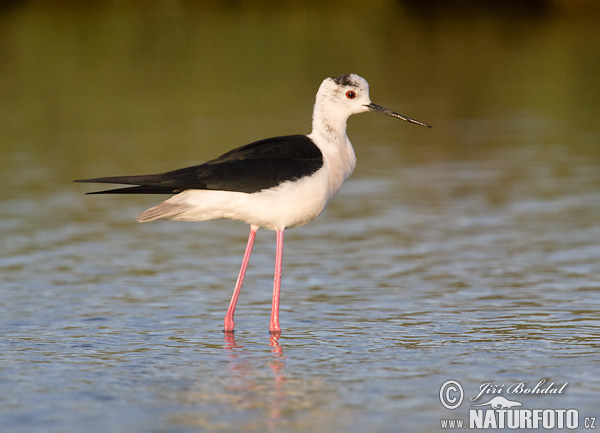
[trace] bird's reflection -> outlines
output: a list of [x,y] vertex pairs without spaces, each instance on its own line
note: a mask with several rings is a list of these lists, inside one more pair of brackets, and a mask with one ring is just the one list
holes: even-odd
[[236,344],[235,339],[234,332],[223,332],[224,336],[225,344],[224,348],[227,350],[232,351],[243,348],[243,346],[240,346]]
[[[261,399],[267,396],[268,404],[268,423],[272,428],[276,427],[280,418],[286,399],[284,365],[285,367],[285,357],[279,341],[281,332],[271,332],[268,339],[268,344],[271,350],[271,356],[266,359],[262,357],[257,358],[243,345],[237,343],[233,332],[224,332],[224,346],[229,362],[229,375],[230,390],[237,391],[243,390],[247,396],[253,394],[260,395]],[[257,359],[266,363],[270,368],[273,374],[273,379],[270,386],[265,387],[265,382],[255,380],[260,375],[260,371],[263,366],[257,363]]]
[[[271,348],[272,357],[268,363],[271,367],[276,376],[280,376],[283,374],[282,370],[285,365],[285,357],[283,354],[283,349],[279,342],[281,332],[270,332],[268,343]],[[245,346],[236,343],[235,334],[232,332],[224,332],[224,349],[227,351],[230,361],[234,361],[249,354],[245,349]]]
[[281,332],[271,332],[269,339],[269,345],[271,349],[273,356],[269,364],[275,375],[275,380],[280,383],[283,381],[284,377],[282,370],[285,365],[284,359],[283,350],[279,343],[279,339],[281,335]]

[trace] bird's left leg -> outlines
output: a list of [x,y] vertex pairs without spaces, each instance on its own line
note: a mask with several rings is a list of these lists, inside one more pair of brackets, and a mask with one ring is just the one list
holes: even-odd
[[282,229],[276,232],[277,241],[276,242],[276,256],[275,267],[274,282],[270,328],[270,333],[279,333],[281,330],[279,322],[279,313],[280,295],[282,271],[283,247],[283,238],[284,230]]

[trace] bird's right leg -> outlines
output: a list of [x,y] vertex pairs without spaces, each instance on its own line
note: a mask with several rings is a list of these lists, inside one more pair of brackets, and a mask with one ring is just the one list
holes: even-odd
[[224,332],[233,332],[235,324],[233,319],[236,306],[245,274],[247,268],[256,234],[258,227],[251,224],[250,232],[241,267],[230,303],[227,313],[224,319]]

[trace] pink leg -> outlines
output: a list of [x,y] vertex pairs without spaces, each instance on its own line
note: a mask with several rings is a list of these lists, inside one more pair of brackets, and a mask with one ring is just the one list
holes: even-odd
[[270,325],[270,333],[279,333],[281,330],[279,322],[279,312],[280,294],[282,270],[283,248],[283,230],[277,230],[276,256],[275,269],[274,282],[272,306]]
[[241,267],[230,303],[227,313],[224,320],[224,332],[233,332],[235,324],[233,319],[236,306],[250,257],[253,245],[258,227],[254,226],[251,226],[250,232]]

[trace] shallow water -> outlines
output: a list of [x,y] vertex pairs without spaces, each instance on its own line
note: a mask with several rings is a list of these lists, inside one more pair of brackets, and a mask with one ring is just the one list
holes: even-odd
[[[390,79],[396,63],[379,72],[356,60],[346,62],[346,40],[331,35],[332,53],[322,52],[324,67],[312,64],[285,77],[260,79],[261,62],[246,64],[249,47],[237,45],[263,26],[256,38],[273,42],[265,51],[283,61],[294,57],[279,48],[312,45],[303,14],[284,22],[288,32],[278,42],[269,38],[284,26],[266,11],[211,11],[209,15],[171,10],[168,14],[108,9],[61,12],[31,7],[6,12],[1,18],[20,32],[2,46],[11,56],[1,78],[16,98],[2,101],[2,179],[5,189],[0,201],[1,256],[0,325],[0,419],[5,432],[375,431],[440,431],[441,419],[467,419],[472,397],[485,382],[505,386],[502,395],[530,409],[578,409],[580,418],[597,417],[600,388],[600,130],[597,119],[598,34],[585,32],[586,18],[543,17],[529,30],[514,25],[528,37],[516,42],[499,30],[508,24],[486,15],[471,17],[482,26],[475,41],[457,16],[437,17],[437,31],[395,7],[376,9],[370,43],[393,36],[433,45],[407,65],[401,88]],[[312,99],[320,80],[341,66],[363,74],[371,81],[372,100],[434,125],[433,131],[374,115],[351,118],[348,129],[360,162],[354,175],[319,218],[303,228],[286,231],[280,337],[268,333],[275,235],[260,230],[238,307],[234,337],[222,334],[222,322],[241,260],[248,228],[235,222],[136,224],[132,216],[157,202],[157,197],[83,196],[91,188],[70,182],[73,178],[164,170],[203,161],[231,147],[268,135],[306,131]],[[260,84],[246,90],[237,79],[233,90],[217,79],[206,93],[196,78],[206,46],[157,44],[152,35],[161,30],[178,41],[204,41],[213,19],[247,26],[227,29],[210,61],[218,62],[227,77],[238,67]],[[73,79],[53,74],[45,84],[19,73],[41,61],[35,43],[42,41],[63,57],[48,60],[51,73],[65,69]],[[462,44],[451,45],[442,35],[487,46],[486,59],[470,58],[467,66],[453,63]],[[463,385],[465,401],[456,411],[443,408],[439,395],[442,384],[452,378]],[[507,392],[508,386],[525,381],[531,389],[542,380],[566,386],[562,394],[525,395]],[[379,67],[392,53],[415,54],[398,41],[369,54]],[[135,61],[128,50],[141,46],[147,50]],[[312,18],[325,22],[332,17],[325,9]],[[359,22],[360,11],[348,14],[344,23]],[[390,14],[405,24],[401,30],[389,24]],[[504,64],[504,82],[490,72]],[[462,74],[460,70],[475,70],[486,79]],[[156,76],[134,80],[149,68]],[[110,51],[111,36],[123,52]],[[516,73],[531,58],[527,74]],[[293,64],[309,59],[302,50]],[[222,55],[242,51],[242,59]],[[488,401],[493,394],[485,394],[476,403]],[[78,80],[91,75],[92,85]]]

